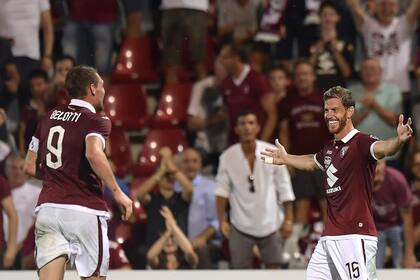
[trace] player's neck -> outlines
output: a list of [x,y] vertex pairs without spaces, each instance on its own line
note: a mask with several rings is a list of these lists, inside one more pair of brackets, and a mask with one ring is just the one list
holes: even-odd
[[334,139],[336,140],[340,140],[342,139],[351,132],[354,128],[354,127],[351,121],[348,121],[345,127],[339,132],[334,135]]
[[245,155],[246,154],[254,154],[255,152],[256,146],[256,142],[255,140],[253,141],[247,141],[241,142],[241,147]]

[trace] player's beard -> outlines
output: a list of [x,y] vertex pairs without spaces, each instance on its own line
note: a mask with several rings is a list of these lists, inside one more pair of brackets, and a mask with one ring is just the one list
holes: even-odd
[[[326,124],[330,133],[332,134],[336,134],[340,132],[345,128],[347,120],[346,116],[345,115],[341,118],[333,118],[326,120]],[[329,121],[332,121],[330,120],[337,121],[338,119],[338,127],[332,128],[330,126]]]

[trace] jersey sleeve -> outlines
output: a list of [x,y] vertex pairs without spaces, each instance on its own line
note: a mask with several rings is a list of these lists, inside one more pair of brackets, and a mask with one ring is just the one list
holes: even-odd
[[28,150],[32,151],[36,153],[38,152],[41,135],[41,127],[43,122],[42,119],[39,123],[38,121],[37,127],[29,145]]
[[109,118],[105,116],[98,115],[94,115],[89,121],[88,119],[89,122],[86,133],[86,138],[94,136],[94,137],[98,137],[101,141],[103,145],[103,149],[105,149],[106,142],[109,137],[111,130],[111,122]]
[[367,159],[374,160],[378,160],[375,155],[373,149],[375,144],[379,141],[377,137],[371,135],[367,135],[363,134],[362,137],[359,137],[358,142],[358,146],[362,156],[366,158]]

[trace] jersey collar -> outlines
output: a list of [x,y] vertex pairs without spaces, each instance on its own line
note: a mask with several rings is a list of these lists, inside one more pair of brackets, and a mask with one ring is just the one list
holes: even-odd
[[341,142],[346,143],[352,139],[352,138],[360,131],[354,128],[347,134],[347,135],[340,140]]
[[90,103],[80,99],[71,99],[69,106],[70,105],[75,105],[73,106],[83,107],[89,109],[92,113],[96,113],[96,111],[94,107]]

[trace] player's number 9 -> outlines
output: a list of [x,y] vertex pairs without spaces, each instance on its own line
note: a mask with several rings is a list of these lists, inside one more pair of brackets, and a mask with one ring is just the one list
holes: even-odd
[[[62,147],[65,130],[62,126],[55,126],[50,128],[47,141],[47,148],[49,152],[46,156],[46,165],[49,167],[53,169],[57,169],[61,167],[62,165]],[[58,138],[56,144],[56,146],[53,145],[53,141],[54,137],[57,133],[58,134]],[[55,157],[55,161],[53,161],[52,155],[56,156]]]

